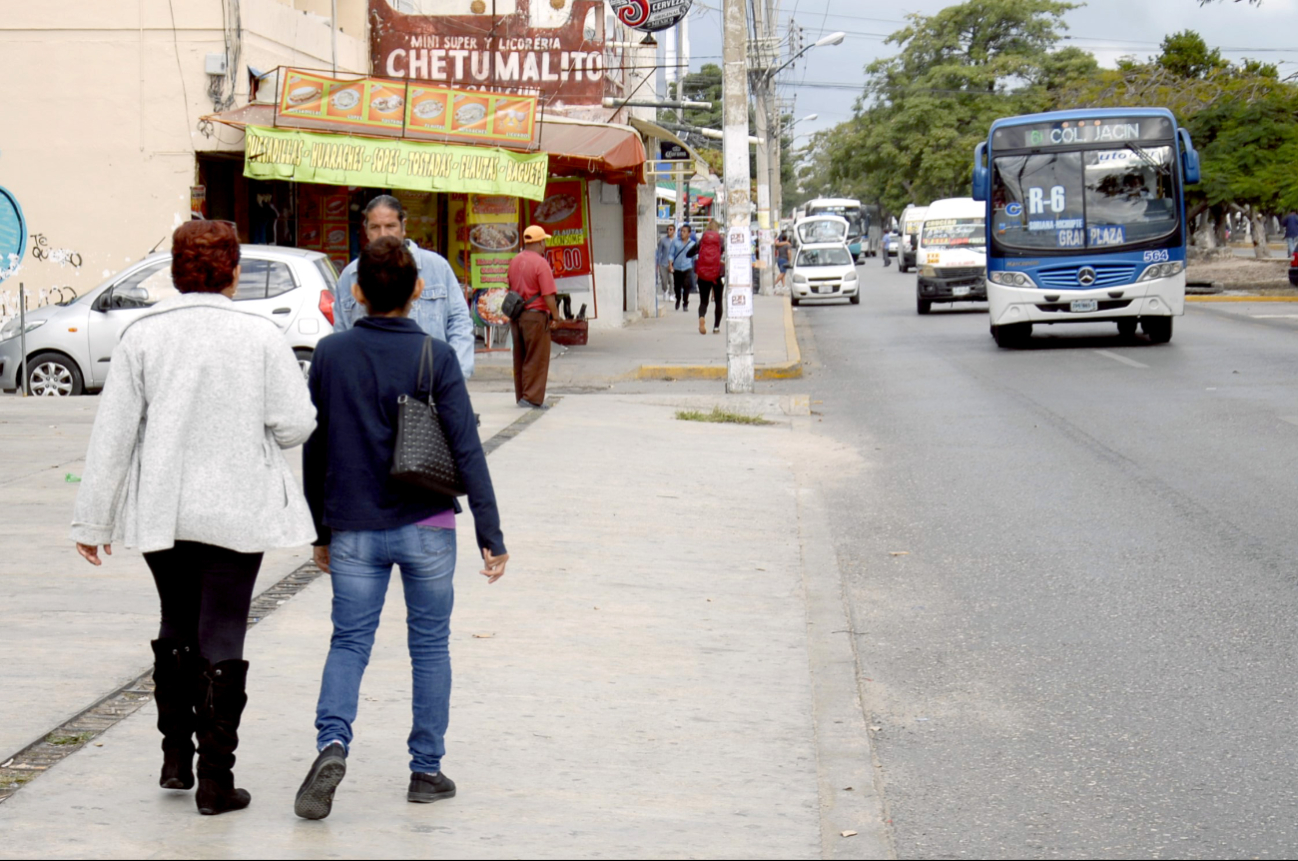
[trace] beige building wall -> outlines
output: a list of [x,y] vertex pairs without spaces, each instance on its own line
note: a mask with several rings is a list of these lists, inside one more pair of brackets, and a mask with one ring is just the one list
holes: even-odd
[[[33,307],[51,287],[70,287],[80,295],[155,247],[166,249],[171,231],[188,218],[198,152],[243,149],[243,132],[200,119],[214,110],[205,65],[207,55],[227,53],[222,0],[69,0],[48,0],[38,3],[6,2],[0,21],[0,78],[11,83],[0,91],[0,184],[13,193],[24,210],[29,232],[28,250],[19,272],[0,285],[0,304],[11,308],[19,280],[34,294]],[[282,64],[331,69],[329,0],[241,0],[242,35],[241,58],[233,76],[236,108],[248,101],[248,65],[268,71]],[[339,0],[338,70],[368,72],[365,0]]]

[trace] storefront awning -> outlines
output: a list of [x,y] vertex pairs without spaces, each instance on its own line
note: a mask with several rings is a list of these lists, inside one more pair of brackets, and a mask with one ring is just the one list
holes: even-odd
[[[635,130],[627,126],[591,123],[572,119],[542,116],[538,149],[548,155],[550,174],[582,173],[612,183],[643,183],[646,154],[642,140]],[[250,126],[274,127],[276,106],[255,104],[205,117],[210,120],[241,129]],[[338,133],[338,137],[384,137],[380,135],[358,135]],[[409,145],[436,147],[436,144],[407,141]]]

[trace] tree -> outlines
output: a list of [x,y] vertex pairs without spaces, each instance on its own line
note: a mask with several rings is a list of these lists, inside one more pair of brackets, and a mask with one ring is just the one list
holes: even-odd
[[830,183],[865,200],[881,203],[888,212],[897,213],[908,203],[969,194],[973,147],[985,137],[992,119],[1047,109],[1075,79],[1092,77],[1098,69],[1094,57],[1076,48],[1055,49],[1064,25],[1063,15],[1077,5],[1063,0],[967,0],[931,16],[908,15],[908,25],[885,40],[900,47],[898,55],[866,66],[867,81],[853,118],[817,142],[827,156]]
[[1218,49],[1209,49],[1202,37],[1189,29],[1165,37],[1161,44],[1162,54],[1154,61],[1170,72],[1183,78],[1203,79],[1227,67],[1228,63],[1222,57]]

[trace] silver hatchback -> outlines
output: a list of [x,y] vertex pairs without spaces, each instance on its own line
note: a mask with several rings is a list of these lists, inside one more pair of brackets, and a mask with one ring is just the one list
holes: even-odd
[[[13,391],[21,386],[20,373],[26,372],[32,395],[67,396],[101,389],[107,378],[112,352],[124,328],[158,301],[177,294],[170,277],[170,253],[152,254],[70,303],[34,309],[26,314],[26,358],[22,357],[18,316],[0,326],[0,390]],[[317,342],[332,331],[333,305],[337,274],[329,258],[319,252],[273,246],[241,245],[242,274],[233,300],[277,323],[306,373]]]

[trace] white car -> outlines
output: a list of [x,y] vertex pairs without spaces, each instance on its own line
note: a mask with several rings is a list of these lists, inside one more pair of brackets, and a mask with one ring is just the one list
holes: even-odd
[[841,242],[802,245],[796,248],[790,272],[791,278],[792,304],[797,305],[803,300],[848,298],[851,304],[860,304],[859,286],[860,282],[853,257],[847,246]]
[[[106,381],[111,355],[123,329],[160,300],[176,294],[170,275],[171,254],[162,253],[149,256],[67,304],[34,309],[26,313],[26,357],[22,355],[18,316],[0,326],[0,390],[13,391],[21,386],[20,373],[26,373],[32,395],[68,396],[101,389]],[[273,246],[240,246],[242,271],[234,301],[276,322],[306,374],[317,342],[333,330],[333,304],[337,275],[329,258],[320,252]]]

